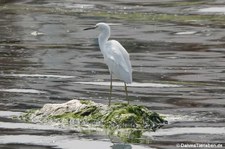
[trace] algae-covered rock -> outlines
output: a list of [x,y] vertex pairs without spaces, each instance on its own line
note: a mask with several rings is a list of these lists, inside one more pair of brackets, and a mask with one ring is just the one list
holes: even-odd
[[41,109],[34,111],[35,110],[29,111],[20,117],[24,120],[32,122],[51,123],[55,122],[64,124],[72,126],[88,126],[113,129],[118,129],[125,128],[154,130],[166,122],[158,113],[152,112],[145,107],[144,106],[130,105],[125,104],[121,103],[114,104],[109,107],[106,105],[87,100],[78,100],[74,99],[65,103],[59,104],[48,104],[44,105]]
[[131,105],[120,103],[113,104],[109,107],[106,105],[87,100],[78,100],[74,99],[65,103],[59,104],[48,104],[44,105],[41,109],[27,111],[26,113],[20,116],[21,119],[29,122],[40,123],[55,125],[62,127],[71,127],[81,132],[86,131],[90,132],[94,131],[103,131],[107,133],[107,135],[119,137],[123,142],[142,143],[148,143],[151,139],[142,139],[142,133],[147,130],[153,131],[161,126],[166,122],[158,113],[152,112],[147,108],[143,106]]
[[107,106],[102,104],[87,100],[78,100],[74,99],[62,104],[46,104],[40,109],[36,110],[32,110],[26,111],[28,112],[21,116],[21,119],[24,120],[31,122],[40,123],[38,122],[45,123],[55,123],[53,122],[62,123],[66,123],[73,125],[77,122],[76,124],[81,124],[81,122],[86,123],[92,123],[97,122],[100,120],[99,116],[101,116],[106,113]]
[[156,113],[154,112],[152,112],[146,108],[142,106],[133,105],[121,104],[114,104],[108,109],[107,113],[103,118],[103,123],[105,127],[114,128],[127,128],[146,129],[154,129],[164,123],[165,123],[165,120]]

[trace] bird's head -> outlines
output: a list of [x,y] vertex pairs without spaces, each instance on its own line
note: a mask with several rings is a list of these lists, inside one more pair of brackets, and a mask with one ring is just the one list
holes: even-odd
[[98,23],[94,26],[87,28],[83,29],[85,30],[98,29],[102,31],[103,30],[110,30],[110,28],[108,24],[104,23],[100,22],[102,23]]

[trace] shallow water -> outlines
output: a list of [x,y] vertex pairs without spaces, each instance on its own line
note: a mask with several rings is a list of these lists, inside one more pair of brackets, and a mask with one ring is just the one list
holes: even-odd
[[[121,147],[132,148],[175,148],[177,143],[198,143],[225,144],[225,108],[225,84],[224,67],[225,63],[224,28],[224,9],[222,0],[208,1],[187,1],[175,2],[168,0],[162,2],[154,1],[118,1],[114,2],[90,1],[75,1],[67,0],[63,2],[49,0],[39,1],[28,0],[14,1],[0,1],[0,108],[1,112],[0,117],[0,148],[33,148],[37,149],[58,148],[72,148],[76,145],[86,148],[90,148],[94,145],[100,148],[117,148]],[[130,54],[133,70],[133,83],[128,88],[131,103],[147,106],[154,111],[167,115],[169,124],[156,132],[146,132],[142,139],[146,139],[137,144],[126,143],[118,138],[111,138],[104,133],[82,132],[54,127],[24,123],[8,117],[15,115],[28,109],[41,107],[46,103],[60,103],[75,98],[90,99],[96,102],[107,103],[109,78],[109,73],[97,44],[98,31],[82,31],[87,27],[102,21],[117,24],[112,27],[112,38],[121,42]],[[113,102],[126,102],[122,84],[114,77]],[[192,18],[187,18],[188,14],[192,14]],[[185,19],[178,19],[183,14]]]

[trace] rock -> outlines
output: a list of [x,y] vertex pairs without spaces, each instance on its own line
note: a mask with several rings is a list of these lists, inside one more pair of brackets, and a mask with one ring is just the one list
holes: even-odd
[[153,131],[161,126],[167,122],[158,114],[149,110],[145,106],[129,105],[121,103],[116,103],[109,107],[106,105],[87,100],[80,100],[74,99],[65,103],[59,104],[48,104],[44,105],[42,109],[28,111],[28,112],[21,116],[21,119],[31,122],[40,123],[51,123],[54,125],[56,122],[64,125],[77,126],[77,125],[81,126],[87,126],[104,128],[117,130],[122,128],[127,129],[132,128],[133,131],[134,129],[141,130],[153,130]]
[[79,131],[83,132],[83,130],[92,131],[102,131],[106,132],[109,136],[114,136],[119,137],[121,141],[125,142],[134,143],[144,143],[142,137],[142,133],[145,131],[154,131],[164,125],[167,121],[162,118],[158,113],[152,112],[144,106],[128,105],[123,103],[119,103],[113,104],[109,107],[106,105],[87,100],[79,100],[76,99],[60,104],[48,104],[44,105],[41,109],[27,111],[26,113],[20,116],[20,119],[24,120],[28,122],[49,124],[52,125],[65,128],[69,126],[69,128],[73,128]]
[[106,105],[87,100],[79,100],[75,99],[61,104],[48,104],[44,105],[41,109],[27,111],[26,113],[20,116],[20,119],[24,120],[28,122],[38,123],[42,123],[50,125],[56,125],[62,127],[69,127],[78,131],[88,130],[89,131],[104,131],[110,136],[115,136],[119,137],[121,141],[126,142],[139,143],[143,143],[141,138],[144,131],[154,131],[164,125],[167,121],[162,118],[158,113],[152,112],[147,108],[143,106],[131,105],[120,103],[113,104],[109,107]]
[[73,99],[75,100],[71,100],[65,103],[59,104],[46,104],[39,110],[38,110],[36,114],[38,115],[47,116],[55,116],[62,115],[66,113],[78,113],[86,108],[90,107],[90,105],[95,106],[104,106],[104,105],[93,103],[95,102],[89,101],[83,101],[77,100]]

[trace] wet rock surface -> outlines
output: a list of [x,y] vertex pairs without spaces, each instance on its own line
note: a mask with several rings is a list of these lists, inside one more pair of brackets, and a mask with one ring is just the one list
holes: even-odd
[[61,104],[45,104],[41,109],[37,110],[31,110],[19,117],[22,119],[29,122],[38,123],[46,123],[54,125],[57,121],[58,125],[68,125],[71,127],[98,127],[112,130],[125,128],[126,129],[132,129],[133,132],[135,129],[144,131],[145,130],[151,131],[152,130],[154,131],[161,126],[168,122],[158,114],[154,112],[152,112],[146,108],[142,106],[130,105],[118,103],[113,104],[109,107],[103,104],[87,100],[79,100],[75,99]]

